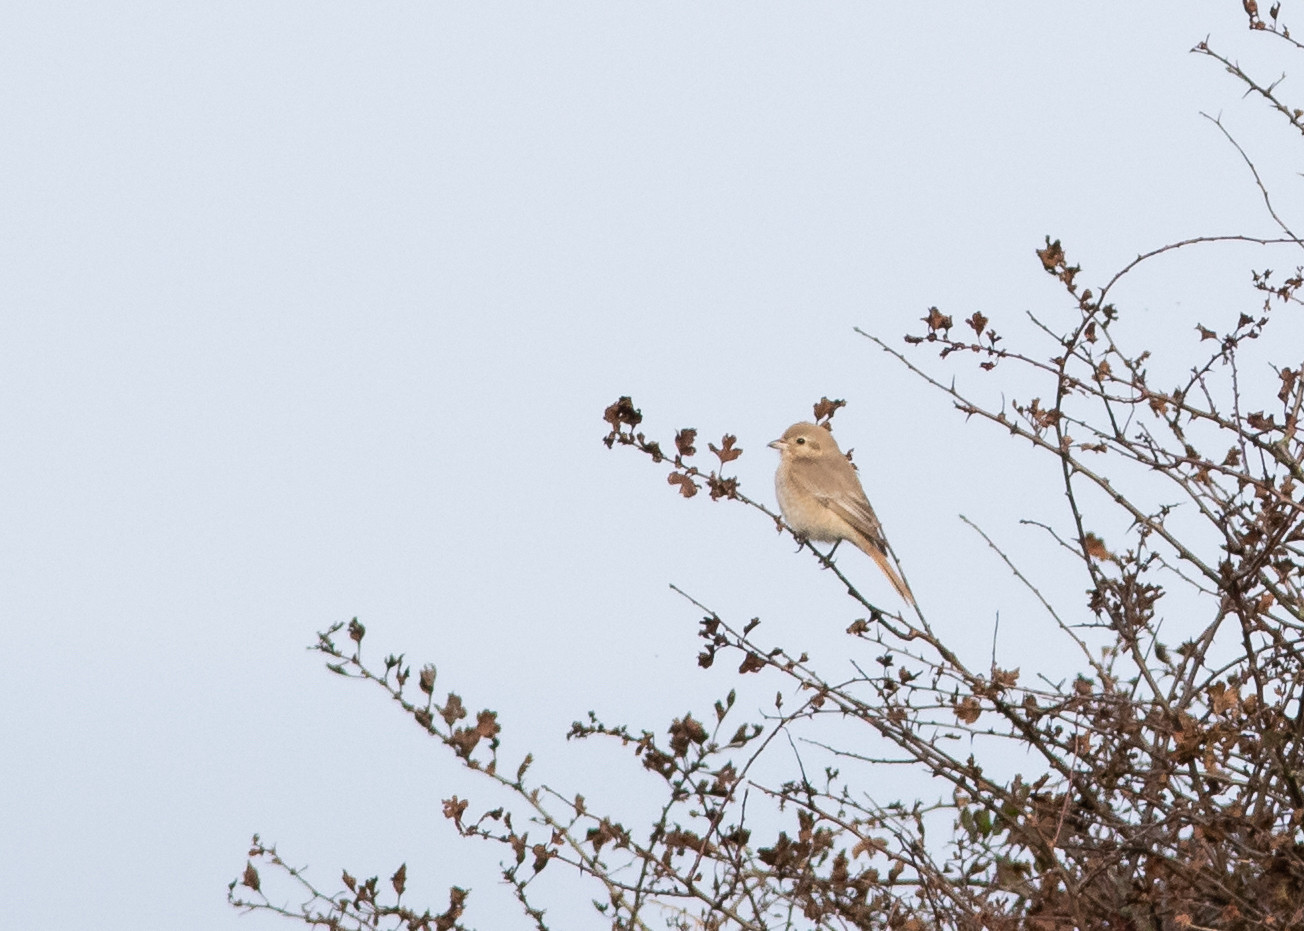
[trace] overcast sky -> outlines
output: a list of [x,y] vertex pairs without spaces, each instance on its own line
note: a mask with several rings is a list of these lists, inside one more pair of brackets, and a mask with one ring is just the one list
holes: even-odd
[[[1099,282],[1140,251],[1195,234],[1275,233],[1238,156],[1201,112],[1220,114],[1272,171],[1287,139],[1216,63],[1188,52],[1204,36],[1275,79],[1284,67],[1269,39],[1247,33],[1239,4],[531,4],[318,3],[17,3],[0,11],[0,476],[0,621],[6,658],[0,680],[0,925],[26,929],[81,924],[102,929],[278,927],[272,917],[240,918],[223,900],[255,830],[332,889],[340,867],[386,876],[405,860],[414,894],[441,908],[450,883],[473,887],[468,923],[494,929],[516,910],[494,878],[498,853],[456,840],[438,802],[475,786],[374,691],[330,676],[305,648],[326,625],[358,615],[372,651],[438,663],[441,686],[499,711],[509,759],[534,749],[542,777],[597,798],[639,770],[626,753],[564,744],[568,724],[589,710],[654,731],[734,685],[728,671],[696,668],[696,612],[667,588],[671,581],[734,619],[761,615],[774,639],[845,673],[846,625],[857,612],[808,558],[746,508],[679,498],[645,457],[601,446],[603,407],[629,393],[663,441],[679,426],[739,436],[742,490],[772,503],[773,440],[824,394],[850,402],[834,422],[934,625],[984,657],[997,610],[1010,666],[1046,623],[956,516],[967,513],[1071,594],[1083,587],[1017,519],[1062,517],[1054,474],[1000,435],[964,421],[851,328],[899,340],[934,303],[958,319],[979,310],[1014,339],[1028,309],[1062,322],[1069,311],[1032,252],[1049,233]],[[1169,259],[1135,275],[1115,294],[1144,332],[1191,338],[1194,324],[1255,307],[1245,276],[1261,251]],[[892,598],[866,559],[840,556],[872,598]],[[1298,202],[1298,176],[1281,171],[1281,197]]]

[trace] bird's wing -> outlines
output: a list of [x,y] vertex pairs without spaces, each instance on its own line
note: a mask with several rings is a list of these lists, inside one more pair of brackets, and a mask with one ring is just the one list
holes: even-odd
[[890,549],[885,538],[881,525],[864,492],[854,468],[849,461],[845,461],[845,469],[839,468],[824,476],[821,484],[827,486],[816,489],[805,482],[799,482],[802,488],[852,527],[864,540],[851,540],[872,558],[902,598],[909,604],[915,604],[914,597],[907,583],[889,560]]
[[856,472],[850,461],[844,460],[836,470],[831,470],[829,486],[820,496],[824,504],[874,544],[887,553],[888,546],[880,523],[864,492]]
[[828,497],[825,504],[876,546],[886,553],[889,549],[882,527],[867,499],[862,493],[857,496],[845,495]]

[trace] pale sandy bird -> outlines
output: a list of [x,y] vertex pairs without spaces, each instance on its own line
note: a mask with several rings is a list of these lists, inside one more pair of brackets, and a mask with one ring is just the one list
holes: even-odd
[[903,599],[912,606],[916,603],[909,587],[890,561],[889,549],[880,524],[864,492],[855,468],[842,452],[829,431],[813,423],[803,422],[792,425],[779,439],[768,444],[780,452],[781,459],[776,474],[776,494],[785,521],[793,532],[804,539],[825,542],[849,541],[873,559]]

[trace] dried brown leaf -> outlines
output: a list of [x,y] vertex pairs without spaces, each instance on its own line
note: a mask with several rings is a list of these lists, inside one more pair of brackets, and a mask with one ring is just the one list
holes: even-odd
[[668,475],[667,480],[669,484],[679,486],[679,491],[684,498],[690,498],[697,494],[699,488],[688,475],[678,472],[673,472]]
[[643,419],[640,411],[633,406],[632,399],[628,396],[623,396],[606,408],[603,416],[605,421],[612,425],[613,429],[618,429],[621,424],[627,425],[631,427],[638,425]]
[[938,330],[949,330],[953,325],[952,317],[942,314],[938,308],[934,306],[929,308],[928,315],[921,320],[926,323],[930,331],[935,332]]
[[741,447],[734,447],[737,439],[736,436],[729,434],[723,436],[721,445],[718,449],[713,443],[708,443],[708,447],[720,460],[723,465],[740,457],[743,451]]
[[467,713],[460,698],[457,694],[450,692],[443,708],[437,710],[445,723],[451,726],[454,722],[462,718],[466,717]]
[[749,652],[739,667],[739,673],[744,674],[758,671],[765,668],[766,664],[765,660],[759,655],[753,652]]
[[813,406],[814,418],[816,423],[821,423],[832,418],[838,409],[846,406],[846,401],[840,399],[836,400],[832,400],[825,396]]
[[1083,546],[1088,556],[1095,559],[1112,561],[1114,558],[1113,554],[1107,548],[1102,539],[1093,533],[1088,532],[1083,539]]

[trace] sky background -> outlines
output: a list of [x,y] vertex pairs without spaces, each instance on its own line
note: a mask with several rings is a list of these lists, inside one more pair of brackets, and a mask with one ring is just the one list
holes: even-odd
[[[1140,251],[1196,234],[1276,234],[1238,154],[1201,113],[1221,114],[1290,206],[1299,202],[1291,138],[1214,62],[1188,52],[1203,37],[1272,80],[1291,66],[1280,43],[1246,32],[1239,1],[1214,4],[751,4],[124,3],[15,4],[0,11],[0,475],[0,748],[0,926],[61,927],[72,912],[99,929],[279,927],[270,915],[241,919],[224,901],[255,831],[331,889],[341,868],[385,876],[406,860],[412,897],[442,909],[449,884],[471,886],[469,925],[501,928],[517,910],[496,880],[497,851],[457,841],[439,806],[452,793],[494,802],[374,691],[329,675],[307,647],[325,626],[357,615],[369,628],[368,651],[438,664],[441,687],[500,713],[506,760],[534,751],[540,778],[614,804],[642,776],[629,754],[561,739],[587,711],[656,731],[737,685],[728,671],[697,669],[696,610],[669,591],[670,582],[734,620],[762,615],[769,637],[844,674],[853,604],[761,516],[739,506],[680,499],[646,457],[602,446],[604,407],[628,393],[658,439],[693,425],[701,443],[736,433],[742,491],[771,504],[775,454],[763,447],[826,395],[850,402],[834,421],[933,625],[984,658],[1000,611],[1002,662],[1057,669],[1044,648],[1047,621],[957,517],[972,517],[1077,607],[1084,582],[1018,520],[1063,518],[1055,470],[997,433],[965,420],[851,328],[899,341],[934,303],[959,319],[981,310],[1009,340],[1033,340],[1025,311],[1063,323],[1069,309],[1032,252],[1050,233],[1097,285]],[[1294,257],[1232,249],[1164,258],[1129,277],[1114,294],[1137,338],[1176,345],[1261,303],[1246,287],[1249,266],[1294,266]],[[562,883],[545,900],[577,927],[602,925]],[[873,599],[892,598],[868,561],[848,552],[841,564]],[[1019,383],[979,381],[968,364],[953,367],[993,399]],[[769,680],[743,699],[760,709],[777,686]]]

